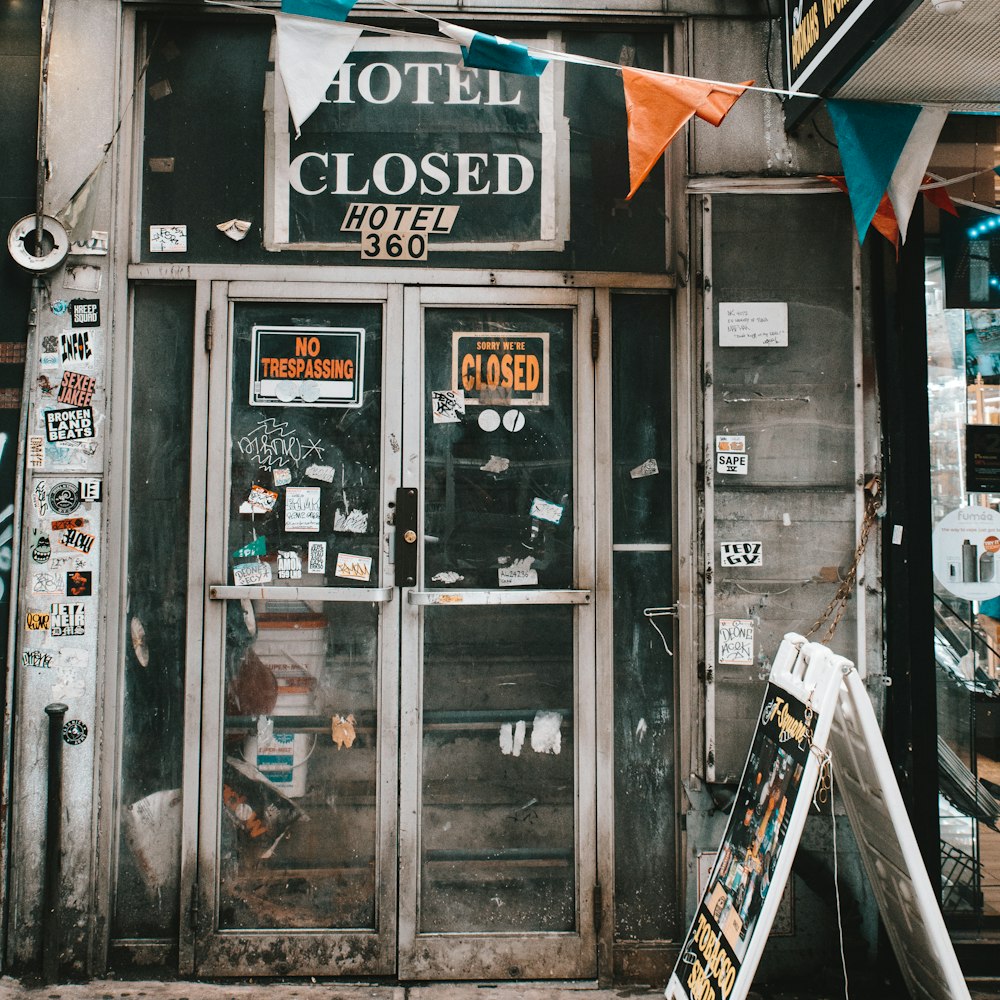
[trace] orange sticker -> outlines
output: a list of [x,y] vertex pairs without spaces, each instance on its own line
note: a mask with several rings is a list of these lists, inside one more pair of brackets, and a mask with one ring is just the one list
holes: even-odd
[[983,544],[985,551],[992,553],[1000,552],[1000,537],[991,534],[984,539]]

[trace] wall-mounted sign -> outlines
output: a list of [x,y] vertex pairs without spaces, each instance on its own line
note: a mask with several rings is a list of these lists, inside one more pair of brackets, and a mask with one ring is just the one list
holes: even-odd
[[[908,0],[784,0],[785,85],[791,92],[824,93],[824,88],[864,58],[870,48],[912,4]],[[808,110],[814,100],[794,97],[786,104],[786,120],[791,109],[789,125],[794,125]]]
[[1000,426],[968,424],[966,428],[966,492],[1000,492]]
[[546,406],[549,400],[549,332],[506,334],[454,331],[452,335],[452,389],[464,391],[464,405]]
[[937,579],[949,592],[962,599],[980,601],[1000,596],[1000,513],[989,507],[970,505],[952,511],[943,517],[935,527],[932,538],[933,572]]
[[361,251],[363,260],[424,260],[428,250],[561,250],[569,234],[568,122],[563,113],[563,65],[553,61],[539,78],[465,67],[458,47],[435,39],[361,37],[331,83],[324,101],[305,123],[297,139],[291,127],[285,91],[272,77],[267,88],[265,245],[270,249],[312,249]]
[[788,347],[788,323],[787,302],[741,302],[737,303],[719,303],[719,347]]
[[252,330],[250,391],[250,405],[301,406],[360,407],[362,402],[364,347],[364,330],[356,328],[256,326]]

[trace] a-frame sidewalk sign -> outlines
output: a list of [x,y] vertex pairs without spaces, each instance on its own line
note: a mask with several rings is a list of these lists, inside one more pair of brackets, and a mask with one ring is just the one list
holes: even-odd
[[835,786],[843,800],[869,880],[912,1000],[969,1000],[969,993],[912,831],[872,705],[853,663],[791,632],[785,636],[774,659],[754,737],[724,838],[665,992],[667,1000],[742,1000],[747,996],[788,878],[824,762],[832,761]]

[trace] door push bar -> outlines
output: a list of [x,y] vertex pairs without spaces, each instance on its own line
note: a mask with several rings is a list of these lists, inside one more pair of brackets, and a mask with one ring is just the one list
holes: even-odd
[[209,598],[213,600],[235,600],[242,599],[284,601],[313,601],[337,603],[344,602],[388,603],[393,599],[393,591],[390,587],[370,588],[329,587],[233,586],[220,584],[209,584]]

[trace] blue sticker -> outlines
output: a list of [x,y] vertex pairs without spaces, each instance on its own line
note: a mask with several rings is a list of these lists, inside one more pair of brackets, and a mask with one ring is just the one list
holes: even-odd
[[51,304],[51,310],[54,315],[62,315],[66,314],[69,308],[69,302],[66,300],[57,300]]

